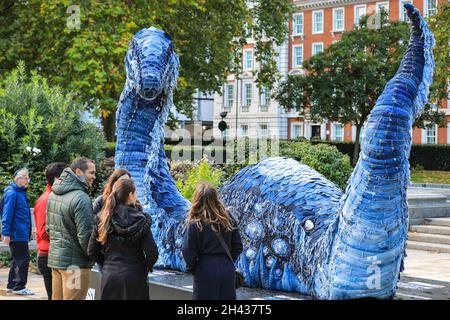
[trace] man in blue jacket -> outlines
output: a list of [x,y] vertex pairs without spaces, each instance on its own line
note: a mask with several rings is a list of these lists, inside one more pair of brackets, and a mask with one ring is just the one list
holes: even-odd
[[28,243],[31,238],[31,216],[26,191],[30,181],[29,174],[27,169],[19,169],[14,175],[14,180],[4,191],[4,200],[2,218],[2,227],[3,243],[9,245],[12,259],[7,286],[7,291],[20,295],[30,295],[35,294],[26,287],[29,263],[29,250]]

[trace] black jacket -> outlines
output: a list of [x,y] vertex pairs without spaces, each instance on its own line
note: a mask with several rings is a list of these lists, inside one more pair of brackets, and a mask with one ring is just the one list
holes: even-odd
[[89,256],[102,267],[102,274],[101,295],[102,299],[149,299],[147,279],[148,272],[153,270],[153,267],[158,258],[158,254],[157,247],[150,229],[151,225],[151,217],[130,205],[118,205],[112,218],[111,219],[107,241],[104,245],[97,241],[98,235],[98,223],[95,227],[90,239],[88,250]]
[[[208,299],[219,300],[232,300],[236,299],[235,280],[235,266],[230,260],[211,226],[202,221],[202,228],[201,232],[194,222],[189,226],[185,236],[185,241],[182,250],[183,256],[186,262],[188,270],[194,274],[193,285],[193,300],[200,300]],[[219,232],[227,245],[233,260],[236,261],[243,249],[241,239],[237,228],[230,232],[221,227]]]

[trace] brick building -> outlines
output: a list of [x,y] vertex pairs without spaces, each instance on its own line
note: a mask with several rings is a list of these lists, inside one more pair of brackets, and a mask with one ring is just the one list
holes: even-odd
[[[301,117],[293,110],[288,112],[279,106],[276,101],[271,100],[268,90],[258,90],[251,71],[260,68],[255,60],[253,40],[249,38],[243,50],[243,72],[236,79],[235,75],[229,75],[223,89],[223,95],[216,94],[214,98],[214,136],[219,137],[236,136],[263,137],[267,136],[283,138],[290,138],[303,137],[310,139],[315,136],[328,140],[354,141],[356,132],[355,127],[350,123],[343,126],[338,123],[327,122],[315,123]],[[362,15],[378,12],[383,8],[388,11],[390,20],[406,20],[403,4],[412,2],[421,11],[424,16],[429,16],[437,13],[440,4],[448,0],[393,0],[389,1],[343,0],[299,0],[293,2],[296,9],[289,23],[289,35],[283,45],[276,48],[279,55],[277,59],[278,70],[283,77],[289,74],[302,73],[301,64],[315,54],[322,51],[335,41],[339,41],[344,31],[352,29]],[[450,144],[450,105],[448,100],[442,102],[438,107],[447,114],[447,128],[439,128],[435,126],[425,129],[414,128],[413,133],[413,143],[427,143]],[[217,125],[221,118],[219,114],[223,111],[227,111],[228,130],[222,133],[218,130]]]

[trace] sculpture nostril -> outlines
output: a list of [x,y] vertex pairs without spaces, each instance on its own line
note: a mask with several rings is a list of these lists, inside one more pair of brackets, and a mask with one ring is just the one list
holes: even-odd
[[144,96],[147,98],[154,98],[156,96],[157,92],[158,91],[154,88],[146,88],[142,91],[144,92]]

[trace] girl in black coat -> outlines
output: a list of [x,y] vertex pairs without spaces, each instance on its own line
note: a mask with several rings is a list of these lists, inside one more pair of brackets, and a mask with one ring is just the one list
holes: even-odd
[[[234,221],[219,199],[217,190],[209,183],[203,182],[197,185],[193,198],[192,206],[187,218],[187,230],[182,252],[187,265],[188,270],[194,274],[193,287],[193,300],[236,300],[236,290],[235,286],[236,280],[235,268],[234,264],[243,249],[242,242]],[[222,237],[227,246],[233,260],[232,263],[218,237],[218,233]]]
[[132,180],[124,179],[116,182],[100,214],[98,223],[92,233],[88,247],[88,255],[102,267],[101,300],[149,300],[149,291],[147,278],[158,258],[158,251],[150,229],[151,223],[150,217],[143,212],[140,206],[136,204],[136,188]]

